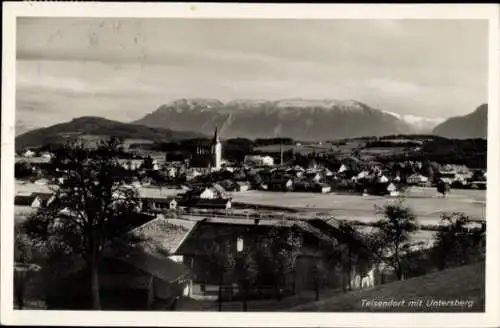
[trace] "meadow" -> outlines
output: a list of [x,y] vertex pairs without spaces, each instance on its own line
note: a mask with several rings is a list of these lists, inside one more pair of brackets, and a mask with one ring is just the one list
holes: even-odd
[[485,219],[485,206],[486,192],[482,190],[453,190],[444,198],[439,195],[434,188],[422,188],[412,187],[401,197],[366,196],[330,193],[324,194],[289,192],[278,192],[252,191],[233,193],[233,201],[251,204],[278,205],[314,213],[329,214],[339,219],[365,221],[371,221],[376,219],[377,208],[391,202],[400,200],[413,209],[419,221],[424,224],[433,224],[439,222],[441,214],[445,212],[463,212],[472,219],[480,220]]

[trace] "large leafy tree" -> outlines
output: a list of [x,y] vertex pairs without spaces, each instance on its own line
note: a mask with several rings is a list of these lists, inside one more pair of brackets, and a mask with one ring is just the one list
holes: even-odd
[[259,270],[254,254],[251,249],[237,253],[235,260],[235,264],[234,271],[237,278],[241,294],[242,299],[243,311],[247,312],[248,306],[248,301],[249,291],[255,283],[258,278]]
[[443,197],[446,197],[446,194],[450,192],[450,185],[446,182],[440,179],[437,183],[437,189],[438,193],[442,194]]
[[271,230],[259,241],[257,253],[259,269],[261,275],[265,275],[273,281],[276,296],[281,299],[283,286],[286,282],[286,277],[290,274],[294,274],[297,259],[301,253],[303,242],[302,236],[291,228],[276,228]]
[[223,288],[224,286],[225,276],[232,274],[235,267],[235,260],[234,251],[230,242],[226,240],[224,241],[217,241],[213,241],[205,244],[205,255],[208,266],[207,268],[211,275],[218,277],[218,310],[222,311]]
[[79,142],[69,143],[57,149],[48,168],[50,175],[55,176],[54,199],[47,206],[40,209],[37,214],[33,216],[27,224],[27,232],[36,239],[59,244],[67,256],[81,257],[88,267],[91,299],[93,309],[100,309],[99,282],[98,271],[103,252],[108,243],[116,237],[121,236],[134,226],[133,215],[138,209],[137,191],[126,183],[126,175],[118,160],[119,140],[112,138],[98,142],[92,147]]
[[471,230],[466,227],[471,222],[469,218],[462,213],[446,213],[441,216],[443,230],[436,232],[435,237],[436,243],[432,250],[432,258],[434,263],[439,270],[455,266],[464,265],[484,258],[485,252],[485,232],[478,229]]
[[388,262],[394,269],[398,279],[402,279],[404,266],[403,259],[410,249],[411,243],[411,236],[418,228],[416,221],[416,217],[412,209],[406,206],[400,201],[396,203],[388,204],[377,210],[384,216],[376,224],[379,230],[379,236],[382,250],[381,255],[389,260]]
[[40,265],[46,254],[45,250],[42,245],[38,245],[24,232],[20,226],[15,226],[14,265],[14,282],[13,286],[14,292],[14,301],[16,306],[22,309],[25,303],[26,291],[33,279],[36,272],[40,271],[41,267]]

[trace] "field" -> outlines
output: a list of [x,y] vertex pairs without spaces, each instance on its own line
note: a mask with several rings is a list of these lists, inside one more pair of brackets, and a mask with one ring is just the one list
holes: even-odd
[[[319,215],[330,215],[338,219],[365,222],[372,222],[380,218],[376,207],[398,200],[394,198],[373,196],[363,196],[331,193],[327,194],[284,192],[246,191],[232,193],[233,201],[252,205],[277,206],[290,208],[300,211],[292,216],[302,217],[306,219]],[[444,198],[438,195],[434,188],[422,188],[412,187],[406,193],[403,199],[405,204],[411,207],[415,211],[419,224],[434,225],[440,223],[440,217],[443,212],[463,212],[471,218],[480,220],[485,219],[485,204],[486,192],[482,190],[454,190]],[[177,189],[159,188],[152,187],[150,188],[139,188],[139,194],[143,197],[164,197],[176,195],[182,191]],[[24,184],[16,182],[16,194],[29,194],[33,192],[48,192],[50,187],[46,185]],[[431,240],[434,234],[432,231],[418,231],[414,236],[413,240],[427,242]],[[15,206],[15,215],[18,220],[25,218],[33,209]],[[360,227],[361,231],[369,228]]]
[[[366,221],[376,220],[376,206],[380,206],[396,200],[396,198],[373,196],[365,196],[329,193],[324,194],[281,192],[250,191],[246,192],[233,193],[233,201],[251,204],[276,205],[298,209],[306,211],[310,214],[317,213],[332,215],[339,219]],[[485,204],[486,192],[479,190],[454,190],[444,198],[438,195],[434,188],[414,188],[409,189],[403,198],[404,203],[413,209],[421,223],[426,224],[438,223],[442,212],[462,212],[474,219],[485,219]]]

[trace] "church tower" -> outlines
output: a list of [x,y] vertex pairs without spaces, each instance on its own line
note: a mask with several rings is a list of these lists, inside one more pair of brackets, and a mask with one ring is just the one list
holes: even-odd
[[212,146],[212,168],[215,170],[220,170],[221,166],[222,156],[222,147],[218,134],[217,128],[215,128],[214,139],[213,137]]

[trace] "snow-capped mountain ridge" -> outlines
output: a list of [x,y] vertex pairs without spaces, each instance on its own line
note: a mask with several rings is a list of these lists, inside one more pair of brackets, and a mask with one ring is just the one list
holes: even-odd
[[222,101],[215,99],[196,98],[176,100],[161,106],[155,111],[134,123],[154,127],[159,127],[201,132],[205,134],[212,134],[214,128],[223,126],[225,137],[245,137],[252,138],[284,136],[301,139],[320,140],[327,140],[339,137],[378,136],[392,134],[403,134],[426,133],[430,132],[434,126],[438,124],[435,120],[408,115],[403,116],[390,112],[377,109],[358,101],[350,99],[345,100],[333,99],[308,99],[296,98],[272,100],[254,99],[238,99],[227,101]]

